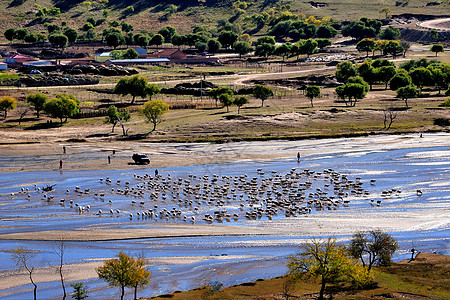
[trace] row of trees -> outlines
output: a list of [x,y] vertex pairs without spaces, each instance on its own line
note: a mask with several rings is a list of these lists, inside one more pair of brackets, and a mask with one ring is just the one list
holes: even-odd
[[327,284],[349,282],[355,287],[360,288],[366,288],[374,285],[374,276],[372,270],[372,266],[385,266],[390,264],[393,255],[398,248],[398,244],[393,237],[378,230],[372,230],[367,232],[357,232],[352,238],[349,245],[339,245],[334,238],[330,238],[325,241],[314,240],[303,245],[300,253],[290,257],[288,265],[289,271],[294,280],[303,279],[307,279],[311,277],[319,278],[321,282],[321,286],[319,294],[319,299],[324,299],[324,295]]
[[338,64],[336,72],[336,78],[345,84],[335,89],[339,97],[352,99],[355,101],[349,100],[349,106],[354,106],[356,99],[362,99],[375,83],[385,83],[385,90],[389,86],[391,90],[397,91],[397,97],[402,98],[408,107],[407,99],[419,96],[425,86],[434,86],[441,94],[441,90],[447,90],[450,83],[450,64],[443,63],[436,61],[429,61],[422,59],[418,61],[412,60],[400,65],[399,69],[396,68],[394,63],[384,59],[378,59],[374,61],[369,59],[361,64],[355,65],[348,61]]

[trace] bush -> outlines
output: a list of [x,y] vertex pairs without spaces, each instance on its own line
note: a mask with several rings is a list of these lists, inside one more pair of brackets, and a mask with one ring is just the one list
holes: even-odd
[[446,107],[450,107],[450,97],[448,98],[447,98],[441,106]]
[[450,126],[450,119],[442,118],[438,118],[434,120],[434,125],[441,126],[443,127]]

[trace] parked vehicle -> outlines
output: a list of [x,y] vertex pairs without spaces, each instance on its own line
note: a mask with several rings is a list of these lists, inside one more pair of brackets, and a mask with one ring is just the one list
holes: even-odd
[[136,164],[145,165],[143,164],[148,164],[150,163],[150,159],[147,156],[147,155],[139,153],[134,153],[132,156],[132,158]]

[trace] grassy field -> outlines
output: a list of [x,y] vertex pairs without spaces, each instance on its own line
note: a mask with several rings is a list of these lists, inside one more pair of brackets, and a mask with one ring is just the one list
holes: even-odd
[[[420,253],[413,262],[405,261],[393,264],[391,267],[375,268],[375,286],[369,289],[357,290],[345,285],[330,286],[328,290],[328,299],[335,299],[448,299],[450,295],[450,278],[448,271],[450,261],[448,256]],[[217,292],[211,292],[210,287],[206,286],[185,292],[176,292],[152,298],[157,299],[189,300],[200,299],[259,299],[263,300],[282,299],[316,299],[320,287],[318,281],[311,280],[307,281],[299,281],[294,284],[287,284],[289,277],[284,276],[266,280],[261,279],[254,282],[246,283],[226,288]]]

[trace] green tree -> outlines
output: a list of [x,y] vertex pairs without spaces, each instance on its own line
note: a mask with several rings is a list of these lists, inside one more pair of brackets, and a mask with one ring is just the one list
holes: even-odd
[[224,106],[227,108],[227,112],[229,112],[229,105],[230,107],[233,103],[233,100],[232,95],[225,93],[220,95],[219,96],[219,100],[222,104]]
[[308,40],[303,41],[300,46],[300,51],[305,54],[306,54],[308,58],[309,56],[317,51],[317,47],[318,45],[317,41],[316,41],[312,39],[308,39]]
[[163,119],[162,118],[163,114],[164,114],[169,111],[169,105],[165,102],[161,100],[148,100],[140,110],[140,112],[145,118],[147,123],[148,122],[149,122],[153,124],[153,129],[148,133],[150,133],[156,130],[156,126],[160,123],[161,123]]
[[213,53],[213,54],[217,52],[222,46],[222,44],[218,41],[214,39],[210,39],[207,44],[208,46],[208,52]]
[[64,118],[67,123],[67,118],[73,116],[79,112],[79,101],[72,95],[62,94],[58,94],[56,97],[47,102],[44,106],[44,111],[50,116],[55,118],[59,118],[62,125]]
[[377,69],[372,66],[372,62],[369,60],[365,60],[363,64],[358,65],[357,69],[358,73],[369,85],[371,90],[374,83],[378,80],[378,76]]
[[251,52],[252,49],[250,44],[247,42],[242,41],[238,41],[234,43],[233,47],[236,52],[239,53],[240,57],[243,55],[245,55]]
[[430,70],[424,67],[418,67],[420,68],[416,68],[412,69],[409,73],[409,77],[410,75],[413,84],[417,86],[420,90],[421,92],[425,85],[427,85],[431,84],[432,78],[432,74]]
[[217,87],[219,88],[214,88],[209,91],[208,94],[211,97],[215,100],[216,107],[218,106],[219,96],[223,94],[228,94],[232,97],[234,93],[233,92],[230,88],[224,87]]
[[8,28],[4,33],[5,38],[9,41],[12,42],[14,39],[16,35],[16,30],[13,28]]
[[114,50],[110,52],[110,54],[111,58],[115,60],[116,59],[121,59],[123,55],[123,52],[120,50]]
[[380,81],[384,83],[385,83],[385,89],[387,89],[389,81],[390,81],[392,77],[396,75],[396,70],[394,66],[383,66],[377,69],[377,76]]
[[146,87],[146,94],[150,99],[151,101],[153,96],[160,93],[161,91],[161,89],[155,84],[148,84]]
[[337,35],[338,31],[334,28],[330,26],[323,25],[318,27],[316,34],[318,38],[323,38],[328,39],[333,38]]
[[399,29],[395,27],[391,26],[388,26],[387,28],[383,30],[380,34],[380,38],[386,40],[397,40],[399,39],[401,34]]
[[275,48],[274,54],[283,58],[283,61],[285,61],[285,58],[289,56],[291,53],[292,45],[290,42],[286,42]]
[[393,255],[398,248],[398,245],[396,241],[393,237],[386,233],[381,232],[381,230],[372,230],[368,232],[360,231],[354,234],[348,248],[351,255],[355,258],[360,260],[364,267],[366,264],[369,271],[372,266],[384,265],[389,265]]
[[74,293],[72,294],[72,298],[78,300],[82,300],[88,297],[87,289],[86,288],[83,284],[82,282],[78,282],[74,283],[71,283],[70,286],[74,289]]
[[369,53],[374,51],[376,43],[374,39],[368,38],[364,39],[363,39],[357,43],[356,47],[359,52],[366,52],[366,57],[368,57]]
[[356,69],[352,62],[348,61],[345,61],[338,64],[335,73],[336,79],[342,82],[346,82],[350,77],[355,76],[356,76]]
[[25,249],[22,247],[16,247],[15,249],[10,251],[12,258],[12,259],[20,271],[25,270],[28,274],[30,281],[34,287],[33,292],[34,300],[38,299],[37,298],[37,285],[34,280],[33,277],[34,268],[30,265],[32,261],[36,254],[32,251]]
[[203,53],[205,52],[207,48],[207,44],[202,42],[197,42],[195,43],[195,47],[199,52]]
[[149,44],[149,36],[145,34],[137,33],[139,34],[134,35],[134,42],[138,45],[142,47],[147,47]]
[[385,7],[383,8],[378,12],[383,13],[385,14],[385,19],[388,19],[389,15],[390,15],[391,11],[388,7]]
[[274,44],[268,43],[263,43],[261,44],[256,45],[255,50],[255,55],[260,57],[264,57],[266,58],[275,53],[276,47]]
[[270,44],[275,45],[276,43],[275,39],[271,36],[264,36],[257,39],[257,40],[253,42],[253,46],[255,46],[255,47],[262,44]]
[[37,119],[38,118],[40,117],[39,112],[43,110],[45,105],[48,100],[48,96],[44,94],[40,93],[34,93],[36,94],[31,94],[26,97],[26,101],[33,107],[36,112]]
[[269,97],[273,96],[273,90],[269,87],[261,85],[256,85],[253,90],[253,93],[252,93],[254,97],[261,100],[261,107],[265,106],[264,105],[264,101],[268,99]]
[[383,51],[387,54],[391,54],[393,57],[394,58],[399,55],[403,54],[404,50],[400,43],[397,41],[389,41],[388,43],[384,45]]
[[116,286],[120,287],[121,291],[121,300],[123,300],[125,289],[131,282],[131,277],[134,264],[134,259],[130,257],[121,251],[118,255],[118,259],[114,259],[108,260],[104,262],[103,266],[96,268],[96,271],[99,277],[105,280],[108,284],[112,286]]
[[310,100],[311,106],[312,108],[313,106],[313,99],[315,98],[319,98],[321,95],[320,87],[316,86],[308,86],[305,91],[305,93],[306,97]]
[[408,107],[408,99],[413,98],[417,98],[420,94],[420,90],[416,88],[416,87],[412,85],[407,85],[409,86],[400,87],[397,91],[397,97],[402,99],[405,103],[406,107]]
[[437,41],[439,37],[439,34],[437,30],[435,29],[431,29],[430,31],[430,35],[431,39],[434,39],[432,40]]
[[137,59],[139,56],[138,52],[135,50],[131,48],[123,52],[122,58],[127,59]]
[[37,41],[37,36],[35,34],[31,33],[27,35],[24,39],[25,42],[28,43],[36,43]]
[[163,36],[160,34],[155,34],[151,39],[149,43],[150,45],[154,45],[158,46],[162,45],[165,41]]
[[119,45],[121,45],[125,44],[125,39],[123,35],[121,33],[117,32],[110,32],[112,33],[108,33],[105,37],[105,40],[108,46],[112,46],[115,50]]
[[291,256],[287,265],[289,269],[289,273],[293,275],[295,279],[312,277],[321,279],[321,286],[318,299],[324,299],[324,293],[327,284],[345,281],[358,281],[361,285],[365,285],[373,280],[372,273],[359,266],[356,261],[350,259],[347,251],[344,246],[337,245],[335,238],[330,238],[326,241],[322,241],[314,240],[303,245],[300,253],[295,256]]
[[125,130],[123,122],[127,122],[131,119],[131,115],[129,111],[125,110],[121,112],[119,112],[116,106],[113,105],[109,106],[109,107],[107,111],[105,123],[114,125],[112,127],[112,134],[114,131],[115,127],[119,122],[122,127],[124,137],[126,134],[127,136],[127,132]]
[[45,23],[44,25],[47,29],[48,33],[50,34],[56,31],[60,31],[60,29],[61,29],[59,25],[55,24],[51,24]]
[[144,76],[138,74],[130,77],[124,77],[119,80],[114,89],[114,93],[122,95],[122,96],[131,95],[132,99],[131,104],[133,104],[137,96],[144,98],[147,96],[147,85],[148,79]]
[[237,40],[239,36],[235,33],[231,31],[230,31],[225,30],[221,31],[219,35],[218,40],[222,45],[224,48],[228,48],[232,46]]
[[94,29],[95,27],[92,23],[88,22],[86,22],[81,28],[82,31],[87,31],[91,29]]
[[[351,83],[349,82],[345,84],[337,87],[336,92],[337,96],[343,100],[344,100],[346,106],[355,106],[358,99],[362,99],[366,96],[367,92],[363,84],[357,83]],[[348,97],[348,102],[347,100]]]
[[328,39],[316,39],[317,45],[318,48],[322,50],[324,48],[332,45],[332,42]]
[[433,45],[430,49],[430,51],[435,52],[435,55],[437,58],[438,52],[444,52],[445,50],[443,45],[439,44],[437,44]]
[[49,42],[55,47],[63,48],[67,46],[69,41],[67,36],[63,34],[55,33],[48,36],[48,38]]
[[170,26],[168,26],[161,28],[158,32],[158,34],[162,35],[164,39],[165,42],[170,43],[172,38],[176,33],[176,29],[174,27]]
[[25,39],[25,38],[29,33],[28,29],[24,28],[20,28],[15,31],[15,39],[22,41]]
[[16,107],[17,103],[17,101],[15,98],[7,96],[3,96],[5,97],[0,98],[0,111],[3,111],[4,113],[4,118],[6,119],[8,110],[12,110]]
[[249,99],[248,98],[244,96],[240,96],[240,97],[235,98],[233,102],[233,104],[237,106],[238,108],[238,114],[240,114],[240,108],[244,105],[249,103]]
[[67,37],[70,44],[75,43],[78,38],[78,34],[76,30],[72,28],[68,27],[66,27],[63,32]]
[[390,89],[395,91],[402,87],[407,86],[412,84],[412,81],[410,77],[407,73],[401,72],[397,72],[397,74],[392,77],[389,83],[390,87]]

